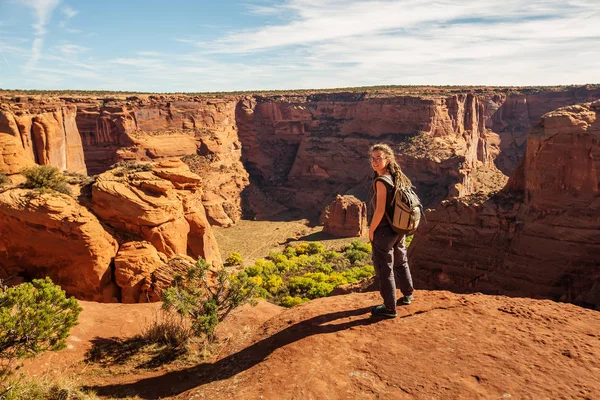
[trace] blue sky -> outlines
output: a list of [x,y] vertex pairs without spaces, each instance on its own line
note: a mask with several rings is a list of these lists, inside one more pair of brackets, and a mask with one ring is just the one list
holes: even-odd
[[0,89],[59,89],[179,92],[320,88],[380,85],[542,85],[600,83],[600,0],[484,0],[472,1],[450,0],[228,0],[214,1],[102,0],[0,0]]

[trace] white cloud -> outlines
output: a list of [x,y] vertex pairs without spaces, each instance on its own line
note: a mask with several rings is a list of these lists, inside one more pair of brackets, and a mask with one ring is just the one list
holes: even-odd
[[62,14],[67,18],[65,19],[70,19],[76,16],[76,15],[80,12],[76,10],[69,6],[66,6],[61,9]]
[[20,0],[20,3],[32,9],[35,17],[35,22],[33,25],[35,36],[31,50],[31,56],[24,69],[30,69],[36,66],[41,57],[42,53],[44,38],[46,31],[46,26],[48,23],[55,8],[60,4],[61,0]]
[[[249,12],[273,19],[275,24],[242,30],[224,30],[222,36],[209,42],[196,32],[174,40],[175,48],[187,47],[187,51],[178,53],[162,49],[132,50],[127,56],[93,59],[96,53],[83,46],[67,43],[52,47],[43,57],[45,69],[35,68],[36,73],[54,77],[51,84],[70,82],[68,76],[79,77],[83,89],[158,91],[222,91],[266,89],[323,88],[372,85],[405,84],[437,84],[538,85],[592,83],[600,82],[600,34],[600,3],[596,0],[502,0],[480,0],[476,2],[453,0],[287,0],[275,2],[253,0],[248,6]],[[33,48],[38,48],[34,65],[41,59],[42,36],[34,36]],[[65,12],[65,7],[60,9],[65,18],[77,11]]]
[[32,9],[36,18],[36,22],[33,26],[37,36],[43,36],[46,32],[45,28],[50,19],[53,12],[56,7],[60,4],[61,0],[20,0],[20,3]]

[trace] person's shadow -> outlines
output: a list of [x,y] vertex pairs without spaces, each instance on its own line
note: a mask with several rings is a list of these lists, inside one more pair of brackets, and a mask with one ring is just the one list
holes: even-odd
[[128,384],[117,384],[102,386],[90,386],[86,387],[101,396],[108,396],[116,398],[122,398],[136,395],[143,399],[154,399],[167,396],[172,396],[214,381],[224,380],[248,369],[259,363],[275,350],[312,335],[336,332],[357,326],[373,324],[382,320],[378,318],[368,317],[335,324],[327,324],[330,322],[339,319],[362,315],[370,312],[371,306],[358,309],[342,311],[316,316],[290,326],[238,352],[213,363],[205,363],[182,370],[170,372],[160,376],[144,379]]

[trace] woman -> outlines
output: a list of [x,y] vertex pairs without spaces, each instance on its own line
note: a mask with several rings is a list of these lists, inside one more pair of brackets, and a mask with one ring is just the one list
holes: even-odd
[[380,292],[385,304],[374,307],[372,311],[372,315],[392,318],[397,316],[396,307],[396,287],[400,288],[404,296],[397,303],[407,305],[412,302],[414,290],[410,273],[405,242],[405,235],[395,232],[388,221],[393,209],[393,198],[396,187],[400,188],[412,185],[409,179],[402,172],[395,160],[394,152],[387,144],[376,144],[370,148],[370,155],[371,165],[374,171],[370,207],[374,210],[369,230],[369,238],[372,244],[372,257],[376,274],[380,284]]

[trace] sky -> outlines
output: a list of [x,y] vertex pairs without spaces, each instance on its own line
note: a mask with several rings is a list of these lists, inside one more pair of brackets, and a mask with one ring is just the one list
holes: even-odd
[[600,0],[285,0],[102,0],[0,0],[0,89],[76,90],[106,90],[156,92],[196,92],[309,89],[383,85],[476,85],[521,86],[600,83]]

